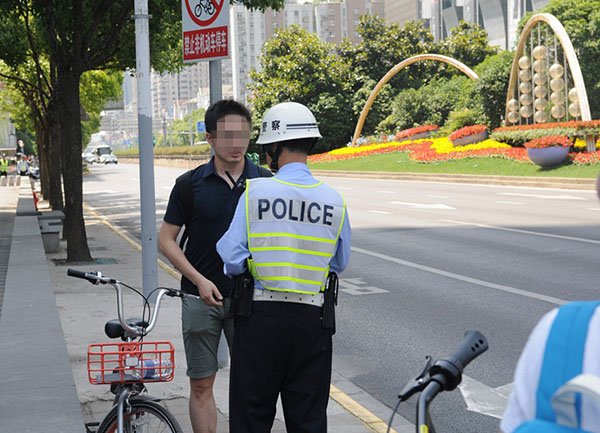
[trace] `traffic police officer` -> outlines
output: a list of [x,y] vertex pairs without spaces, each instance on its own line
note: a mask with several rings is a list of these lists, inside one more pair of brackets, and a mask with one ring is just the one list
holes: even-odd
[[273,178],[249,179],[245,193],[241,197],[229,229],[217,244],[217,250],[223,260],[225,275],[236,276],[249,269],[254,279],[251,311],[248,316],[236,316],[230,375],[230,433],[269,433],[276,413],[276,402],[280,393],[287,431],[291,433],[325,433],[327,429],[326,409],[328,402],[331,374],[332,346],[332,328],[324,326],[323,317],[324,292],[329,273],[341,273],[346,268],[350,254],[350,225],[344,199],[338,192],[314,178],[306,165],[308,153],[321,136],[315,118],[308,108],[298,103],[286,102],[273,107],[265,113],[257,143],[264,146],[271,169],[278,172]]
[[2,156],[0,160],[0,176],[4,176],[6,177],[8,173],[8,161],[6,157],[6,154],[2,154]]

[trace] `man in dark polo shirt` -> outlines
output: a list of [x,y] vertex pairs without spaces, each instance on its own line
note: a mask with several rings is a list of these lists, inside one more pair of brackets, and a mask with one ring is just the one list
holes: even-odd
[[[181,192],[182,182],[177,182],[171,193],[159,236],[159,246],[161,251],[182,274],[181,286],[184,291],[201,296],[201,300],[183,298],[182,311],[182,325],[187,364],[187,374],[190,378],[190,417],[194,433],[214,433],[216,429],[216,408],[213,392],[213,386],[217,369],[217,353],[220,336],[223,330],[230,346],[233,330],[233,316],[230,311],[230,294],[233,281],[223,274],[223,263],[216,251],[216,243],[228,229],[241,193],[244,179],[270,175],[269,171],[252,163],[245,155],[249,142],[251,117],[247,109],[242,105],[232,100],[222,100],[210,106],[205,115],[206,137],[214,152],[213,158],[207,163],[196,168],[191,175],[191,189],[193,197],[193,214],[190,220],[186,212],[185,194]],[[187,228],[188,239],[184,253],[176,241],[182,227],[188,221]]]

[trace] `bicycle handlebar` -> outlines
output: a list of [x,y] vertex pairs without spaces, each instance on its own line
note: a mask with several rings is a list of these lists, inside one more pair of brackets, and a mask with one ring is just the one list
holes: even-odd
[[456,351],[451,355],[445,358],[439,360],[434,363],[430,370],[430,375],[434,377],[439,374],[443,375],[445,380],[442,384],[443,390],[448,391],[455,389],[461,381],[461,376],[464,369],[469,363],[488,349],[488,343],[486,338],[479,331],[471,330],[466,332],[463,341]]
[[[102,284],[108,284],[115,288],[117,295],[117,308],[118,318],[121,325],[127,332],[140,337],[149,334],[156,324],[161,301],[164,295],[172,297],[187,297],[200,299],[200,297],[183,292],[179,289],[167,288],[159,288],[156,298],[156,303],[152,311],[150,320],[147,327],[135,326],[131,326],[126,321],[123,312],[123,297],[122,293],[121,282],[115,279],[104,277],[100,271],[90,272],[86,272],[74,269],[67,269],[68,276],[84,279],[95,285]],[[144,296],[144,301],[147,302],[147,300]]]

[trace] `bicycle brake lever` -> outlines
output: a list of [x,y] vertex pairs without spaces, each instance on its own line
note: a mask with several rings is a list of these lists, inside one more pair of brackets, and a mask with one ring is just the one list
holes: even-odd
[[415,393],[423,390],[429,382],[430,378],[426,377],[432,364],[432,360],[431,356],[426,356],[426,361],[424,366],[421,372],[414,378],[409,381],[403,388],[398,396],[401,401],[405,401],[411,397]]

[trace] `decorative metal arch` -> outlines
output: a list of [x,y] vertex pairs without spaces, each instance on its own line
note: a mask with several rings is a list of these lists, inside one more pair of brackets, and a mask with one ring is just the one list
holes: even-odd
[[407,66],[418,61],[425,60],[436,60],[444,62],[459,69],[469,77],[474,80],[479,78],[475,72],[463,63],[455,59],[443,55],[435,54],[423,54],[411,57],[401,62],[388,71],[384,76],[377,84],[371,93],[363,108],[355,129],[352,141],[352,145],[354,146],[361,132],[368,113],[377,95],[383,86],[397,73],[402,69]]
[[505,117],[505,126],[507,121],[509,111],[508,102],[512,97],[516,89],[519,68],[518,61],[523,55],[525,44],[529,36],[534,25],[540,22],[548,24],[555,34],[559,41],[562,47],[570,69],[572,78],[577,91],[582,120],[586,121],[591,120],[590,110],[585,86],[578,59],[568,35],[559,20],[551,14],[541,13],[531,17],[523,29],[515,54],[512,65],[506,104]]

